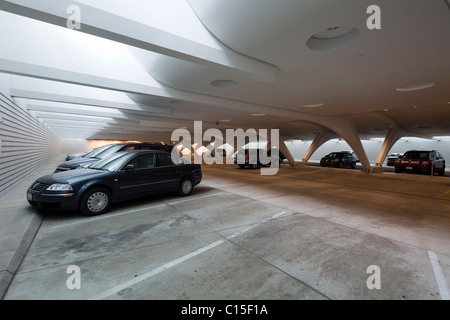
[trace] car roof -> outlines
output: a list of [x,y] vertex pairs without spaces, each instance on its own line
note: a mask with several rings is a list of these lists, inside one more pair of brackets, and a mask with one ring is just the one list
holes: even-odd
[[121,151],[116,153],[125,154],[138,154],[153,153],[157,153],[170,154],[172,153],[160,150],[129,150],[125,151]]

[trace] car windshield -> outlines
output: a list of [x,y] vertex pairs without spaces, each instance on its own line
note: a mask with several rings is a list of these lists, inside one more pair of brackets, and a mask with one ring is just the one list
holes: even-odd
[[111,146],[111,147],[106,149],[99,153],[94,156],[94,157],[99,159],[103,159],[114,153],[118,152],[123,147],[121,146]]
[[107,145],[94,149],[86,154],[84,157],[89,158],[94,158],[100,153],[107,149],[113,147],[110,145]]
[[98,170],[117,171],[122,167],[129,158],[129,154],[123,153],[117,153],[115,154],[114,154],[109,157],[104,158],[96,163],[92,164],[89,168]]
[[404,158],[422,159],[429,159],[429,152],[427,151],[409,151],[405,153]]

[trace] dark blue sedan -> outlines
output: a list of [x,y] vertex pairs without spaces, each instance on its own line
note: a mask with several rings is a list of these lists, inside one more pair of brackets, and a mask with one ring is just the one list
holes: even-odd
[[186,196],[190,194],[195,186],[202,180],[201,165],[190,163],[183,159],[166,152],[153,150],[151,151],[131,151],[119,152],[99,161],[88,168],[55,173],[41,177],[34,182],[27,191],[27,199],[30,204],[41,209],[54,209],[72,211],[80,211],[83,215],[90,216],[98,215],[107,212],[112,203],[143,197],[163,192],[175,192],[182,196]]

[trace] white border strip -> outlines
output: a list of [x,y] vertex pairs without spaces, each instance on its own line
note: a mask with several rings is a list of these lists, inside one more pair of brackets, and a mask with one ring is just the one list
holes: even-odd
[[442,300],[450,300],[450,295],[448,287],[446,281],[445,277],[440,266],[438,258],[436,253],[432,251],[428,251],[428,255],[430,259],[435,276],[436,280],[439,290],[440,295]]

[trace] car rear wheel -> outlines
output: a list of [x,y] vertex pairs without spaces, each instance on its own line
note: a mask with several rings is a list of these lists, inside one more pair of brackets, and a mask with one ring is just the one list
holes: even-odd
[[191,193],[193,189],[193,185],[192,181],[188,178],[184,178],[180,183],[178,187],[178,192],[177,190],[178,195],[183,196],[187,196]]
[[108,211],[111,204],[111,193],[107,189],[103,188],[96,188],[89,190],[82,196],[80,204],[80,210],[83,215],[88,216],[94,216],[103,214]]
[[246,165],[242,164],[237,165],[239,166],[239,168],[243,169],[246,167],[244,166]]

